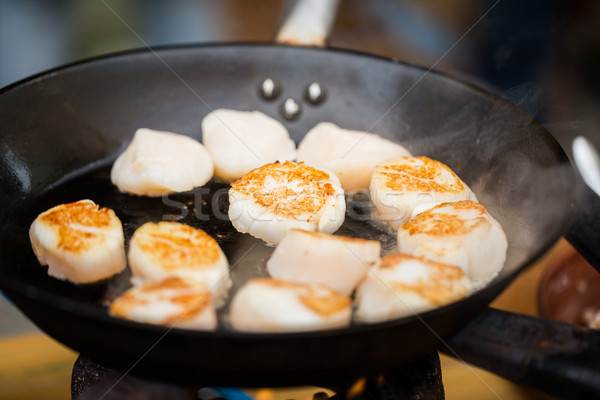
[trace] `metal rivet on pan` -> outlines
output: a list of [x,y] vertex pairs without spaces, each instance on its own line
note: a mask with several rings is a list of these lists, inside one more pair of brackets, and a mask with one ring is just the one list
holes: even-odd
[[281,85],[275,80],[271,78],[266,78],[260,85],[259,90],[262,97],[267,100],[273,100],[277,98],[281,92]]
[[288,98],[282,103],[281,112],[284,118],[288,120],[292,120],[296,119],[299,115],[301,110],[298,102],[294,98]]
[[306,101],[314,105],[316,105],[324,101],[326,95],[326,91],[320,83],[316,81],[314,81],[307,86],[304,92],[304,97]]

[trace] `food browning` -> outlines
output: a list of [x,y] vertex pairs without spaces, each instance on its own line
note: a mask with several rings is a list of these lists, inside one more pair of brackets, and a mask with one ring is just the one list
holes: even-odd
[[250,172],[231,184],[229,195],[230,204],[228,214],[233,225],[239,232],[248,233],[269,243],[278,244],[287,231],[295,228],[310,231],[333,233],[342,225],[345,217],[345,205],[344,192],[336,176],[328,171],[317,169],[301,163],[286,162],[265,165]]
[[157,223],[147,223],[138,228],[134,233],[129,243],[128,260],[133,276],[144,281],[158,282],[170,277],[178,277],[182,279],[204,284],[217,300],[225,296],[231,284],[228,261],[216,241],[203,231],[181,223],[161,221]]
[[296,283],[267,278],[255,278],[244,285],[236,294],[231,304],[230,321],[233,328],[240,331],[259,332],[291,332],[328,329],[344,327],[350,324],[352,310],[350,298],[323,285]]
[[467,200],[463,201],[441,204],[416,216],[398,230],[398,247],[400,251],[453,265],[459,266],[470,279],[490,280],[500,271],[506,258],[507,244],[507,238],[501,226],[487,211],[483,205],[474,201]]
[[77,283],[89,283],[105,279],[122,271],[126,266],[123,229],[120,221],[113,211],[107,208],[101,208],[89,199],[56,206],[40,214],[32,223],[29,231],[30,241],[35,254],[42,265],[48,265],[48,274],[56,278]]
[[446,165],[438,161],[422,156],[417,157],[403,157],[387,160],[377,165],[373,174],[370,185],[370,194],[378,217],[389,224],[394,229],[398,229],[412,217],[440,203],[463,200],[476,200],[475,195],[463,181]]

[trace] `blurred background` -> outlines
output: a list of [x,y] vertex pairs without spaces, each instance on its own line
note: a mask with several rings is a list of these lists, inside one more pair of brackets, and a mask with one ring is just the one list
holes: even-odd
[[[582,134],[600,149],[600,2],[592,0],[342,0],[329,42],[331,47],[357,50],[434,68],[498,94],[528,113],[544,125],[555,137],[571,158],[573,138]],[[34,74],[68,63],[109,53],[152,46],[214,42],[272,42],[282,15],[293,2],[282,0],[0,0],[0,87],[4,87]],[[60,398],[67,386],[74,354],[50,349],[36,340],[18,343],[35,344],[30,352],[47,356],[50,374],[60,371],[63,380],[56,398]],[[37,330],[0,295],[0,336],[20,334]],[[50,385],[40,384],[40,376],[28,369],[34,376],[28,384],[41,387],[47,398]],[[523,392],[521,398],[542,398],[538,392]],[[3,385],[10,383],[11,364],[0,373],[7,375]],[[14,346],[9,340],[0,351],[8,354]],[[524,286],[522,292],[531,292],[534,288]],[[531,312],[535,314],[535,304],[529,304]],[[0,398],[15,398],[13,393]]]

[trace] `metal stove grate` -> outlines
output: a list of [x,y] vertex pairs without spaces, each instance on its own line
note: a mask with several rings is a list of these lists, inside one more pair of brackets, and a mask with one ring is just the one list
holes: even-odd
[[[234,388],[210,387],[201,385],[186,385],[150,380],[104,367],[80,354],[74,365],[72,377],[72,400],[96,399],[111,400],[216,400],[220,399],[235,400],[252,400],[255,398],[247,391]],[[425,400],[443,400],[444,396],[439,356],[436,352],[432,352],[408,364],[379,375],[352,379],[327,385],[328,391],[316,389],[312,396],[313,400],[341,400],[345,399],[362,400],[380,399],[391,400]],[[287,396],[285,400],[293,400]]]

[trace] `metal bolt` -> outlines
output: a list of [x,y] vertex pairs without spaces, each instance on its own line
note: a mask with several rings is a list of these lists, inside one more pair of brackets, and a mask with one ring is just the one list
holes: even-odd
[[304,97],[306,101],[314,105],[320,104],[326,97],[326,91],[320,83],[315,81],[308,85],[305,89],[304,93]]
[[259,91],[262,97],[266,100],[273,100],[277,98],[281,92],[281,85],[274,79],[270,78],[266,78],[259,86]]
[[292,120],[296,119],[299,115],[301,111],[300,105],[295,99],[290,97],[286,99],[283,103],[281,108],[281,112],[283,116],[286,120]]

